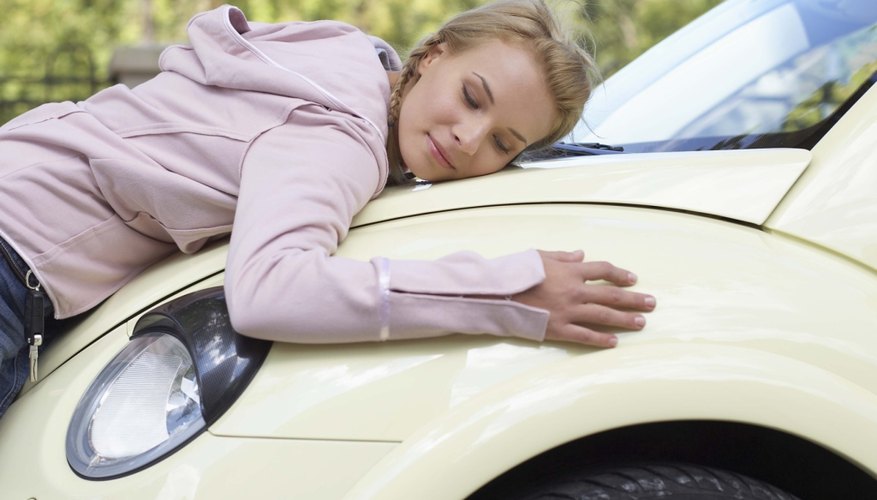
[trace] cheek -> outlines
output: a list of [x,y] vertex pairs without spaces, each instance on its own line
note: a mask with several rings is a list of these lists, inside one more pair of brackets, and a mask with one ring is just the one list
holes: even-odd
[[397,139],[402,163],[416,174],[424,160],[424,148],[419,146],[426,140],[423,135],[425,130],[423,112],[416,94],[409,93],[403,101],[401,107],[397,125]]
[[407,113],[407,109],[405,103],[403,102],[396,127],[397,131],[397,139],[402,162],[407,165],[410,165],[410,144],[414,133],[413,130],[414,127],[410,119],[410,113]]
[[411,88],[406,98],[409,102],[410,114],[417,116],[417,121],[422,123],[437,122],[444,122],[455,114],[459,113],[459,109],[462,105],[462,100],[457,97],[454,85],[441,75],[437,76],[432,73],[420,78]]
[[404,144],[405,137],[409,140],[448,122],[449,118],[453,113],[451,104],[443,93],[435,91],[434,85],[430,86],[430,80],[421,77],[411,88],[404,97],[401,106],[397,125],[400,143]]
[[428,106],[424,106],[422,87],[418,81],[411,88],[403,97],[400,109],[399,118],[399,123],[400,131],[404,129],[409,129],[417,123],[422,121],[421,117],[424,113],[429,111]]

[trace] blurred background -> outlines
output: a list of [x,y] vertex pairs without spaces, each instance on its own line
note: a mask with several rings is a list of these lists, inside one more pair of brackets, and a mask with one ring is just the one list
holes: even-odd
[[[0,0],[0,12],[4,18],[0,35],[0,123],[44,102],[83,99],[105,87],[120,82],[132,85],[156,70],[157,55],[168,44],[186,42],[185,27],[191,15],[229,2],[214,0]],[[594,52],[603,76],[607,76],[650,47],[722,0],[548,0],[582,43]],[[268,22],[295,20],[335,19],[348,22],[389,42],[404,58],[408,49],[452,14],[488,2],[480,0],[238,0],[230,2],[242,9],[250,20]]]

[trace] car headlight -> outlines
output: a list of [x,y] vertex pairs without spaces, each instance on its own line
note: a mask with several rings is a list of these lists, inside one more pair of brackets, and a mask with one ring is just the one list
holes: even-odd
[[188,295],[163,305],[146,314],[138,321],[130,342],[101,372],[88,388],[75,409],[67,434],[66,445],[68,463],[82,478],[107,479],[133,473],[166,457],[194,438],[226,411],[243,391],[266,356],[271,343],[237,335],[231,327],[221,288],[213,288]]

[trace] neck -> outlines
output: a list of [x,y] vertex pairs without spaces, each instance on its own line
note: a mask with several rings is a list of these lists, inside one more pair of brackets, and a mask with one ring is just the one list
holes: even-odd
[[389,83],[391,90],[395,86],[399,78],[399,76],[400,72],[396,71],[387,71],[387,74]]

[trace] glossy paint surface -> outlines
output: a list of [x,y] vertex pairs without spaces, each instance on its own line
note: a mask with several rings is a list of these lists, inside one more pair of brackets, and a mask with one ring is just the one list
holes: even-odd
[[512,167],[494,175],[440,184],[412,193],[410,189],[389,190],[371,203],[354,219],[354,226],[400,217],[461,208],[519,203],[558,203],[563,202],[617,204],[660,207],[723,217],[756,224],[763,223],[810,162],[810,151],[794,149],[766,150],[713,151],[596,156],[561,159],[529,164],[525,171]]
[[767,225],[772,228],[818,244],[847,256],[877,271],[877,146],[877,87],[872,87],[855,108],[850,111],[813,150],[814,159],[812,165]]
[[513,384],[506,384],[430,423],[391,452],[344,498],[351,499],[396,499],[418,492],[418,499],[464,498],[486,477],[495,477],[518,463],[521,457],[532,456],[582,435],[646,421],[676,420],[680,413],[706,419],[755,423],[768,428],[793,429],[801,436],[855,457],[863,467],[873,470],[877,464],[873,443],[862,434],[877,425],[877,401],[872,394],[834,375],[784,356],[753,350],[692,344],[684,345],[636,346],[601,355],[576,357]]
[[660,207],[725,217],[755,224],[763,222],[774,209],[810,161],[810,151],[796,149],[713,151],[597,156],[563,159],[529,164],[526,169],[512,167],[494,175],[435,185],[417,192],[416,198],[406,189],[390,190],[366,206],[353,221],[354,227],[389,219],[446,210],[513,203],[559,203],[564,202],[622,204]]
[[234,408],[212,428],[217,434],[292,438],[402,441],[426,422],[502,383],[536,376],[540,370],[572,357],[618,356],[631,346],[693,344],[745,347],[794,358],[877,393],[877,325],[877,281],[842,260],[830,258],[791,241],[726,222],[661,211],[618,207],[560,205],[511,207],[456,211],[375,225],[356,231],[343,246],[343,256],[361,258],[374,252],[401,258],[432,258],[466,247],[490,256],[528,247],[552,249],[584,248],[591,260],[607,259],[636,271],[641,277],[636,289],[655,294],[660,303],[641,333],[622,333],[619,349],[603,352],[562,344],[533,344],[512,340],[477,337],[358,345],[342,350],[329,346],[276,345],[266,364]]

